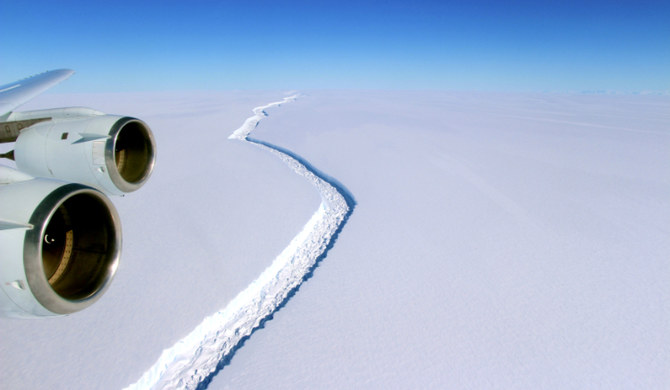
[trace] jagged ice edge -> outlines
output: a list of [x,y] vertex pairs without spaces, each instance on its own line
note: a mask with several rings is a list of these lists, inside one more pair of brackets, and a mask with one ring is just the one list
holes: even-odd
[[[346,216],[349,210],[346,200],[333,186],[317,176],[297,160],[286,154],[265,145],[252,143],[275,154],[297,173],[311,182],[319,190],[322,200],[320,206],[303,228],[260,276],[235,297],[224,309],[207,317],[191,333],[163,352],[156,363],[134,384],[125,389],[169,388],[194,389],[211,373],[215,371],[220,360],[233,350],[238,343],[260,325],[262,320],[272,314],[294,288],[298,286],[322,253]],[[298,95],[294,95],[277,102],[254,108],[254,116],[248,118],[229,138],[247,141],[247,137],[263,117],[267,116],[265,110],[295,100]]]

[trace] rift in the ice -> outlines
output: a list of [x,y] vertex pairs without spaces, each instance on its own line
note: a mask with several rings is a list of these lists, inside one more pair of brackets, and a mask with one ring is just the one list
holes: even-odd
[[356,204],[355,199],[349,190],[341,183],[336,179],[326,174],[315,167],[301,156],[285,148],[270,143],[265,141],[253,138],[247,137],[247,141],[268,147],[286,155],[294,159],[304,166],[309,171],[332,186],[344,197],[348,207],[350,215]]
[[210,374],[197,386],[197,390],[205,390],[220,371],[229,365],[238,350],[241,349],[249,338],[260,329],[264,329],[266,323],[274,318],[274,314],[283,308],[299,290],[303,283],[312,277],[316,269],[334,246],[340,233],[351,215],[356,205],[355,199],[349,190],[337,180],[323,173],[302,157],[287,149],[272,144],[268,142],[247,137],[247,141],[267,147],[289,156],[296,160],[316,176],[320,178],[332,186],[342,195],[346,202],[348,207],[348,211],[345,215],[339,227],[335,232],[328,243],[324,252],[319,256],[298,285],[289,291],[285,299],[277,306],[276,310],[261,320],[258,326],[248,335],[241,339],[237,345],[227,354],[222,357],[215,370]]
[[296,99],[295,95],[278,102],[253,109],[254,116],[250,117],[228,138],[246,141],[276,155],[297,174],[306,178],[321,194],[321,205],[299,233],[260,276],[242,291],[223,309],[206,318],[188,335],[171,347],[163,351],[157,362],[130,388],[202,388],[206,388],[219,371],[229,363],[235,354],[252,334],[264,326],[266,322],[294,296],[302,283],[312,277],[314,271],[332,248],[344,226],[352,213],[356,203],[350,192],[338,181],[321,172],[304,159],[290,151],[263,141],[249,138],[249,134],[267,114],[264,110]]

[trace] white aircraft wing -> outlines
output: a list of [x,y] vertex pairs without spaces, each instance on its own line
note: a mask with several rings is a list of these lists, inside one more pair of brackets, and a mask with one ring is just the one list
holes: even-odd
[[25,79],[0,86],[0,119],[9,113],[17,107],[25,103],[41,93],[72,75],[75,71],[67,69],[60,69],[46,72],[29,77]]

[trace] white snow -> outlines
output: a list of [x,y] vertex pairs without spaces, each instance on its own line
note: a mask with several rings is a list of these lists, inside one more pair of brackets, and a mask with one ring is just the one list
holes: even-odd
[[482,94],[425,92],[379,93],[314,92],[285,107],[254,133],[256,137],[289,148],[346,185],[357,200],[356,209],[330,254],[296,296],[239,350],[232,360],[211,383],[209,389],[280,388],[652,388],[670,388],[670,310],[670,170],[670,101],[666,98]]
[[[87,105],[105,112],[134,115],[147,121],[155,131],[160,153],[156,172],[144,189],[115,201],[123,221],[124,247],[121,266],[109,293],[90,309],[69,317],[39,321],[0,320],[0,388],[123,388],[141,379],[165,351],[191,333],[195,339],[182,355],[169,355],[161,385],[179,377],[185,382],[217,369],[202,385],[211,389],[278,388],[569,388],[670,389],[670,185],[670,96],[603,96],[445,92],[306,91],[289,104],[257,110],[248,125],[258,147],[225,139],[249,117],[249,109],[282,99],[285,93],[255,92],[117,95],[43,95],[28,108]],[[260,296],[262,281],[289,285],[269,267],[292,250],[324,211],[311,178],[298,175],[285,165],[297,156],[293,166],[317,167],[327,181],[348,189],[357,207],[308,279],[279,311],[259,297],[252,315],[229,327],[221,323],[206,325],[211,314]],[[236,348],[235,328],[248,333],[263,310],[272,316]],[[189,356],[192,346],[214,347]],[[289,280],[301,282],[296,273],[288,272]],[[272,115],[258,123],[265,110]]]

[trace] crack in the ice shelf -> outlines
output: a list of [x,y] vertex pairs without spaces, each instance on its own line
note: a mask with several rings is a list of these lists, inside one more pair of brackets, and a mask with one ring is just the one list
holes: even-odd
[[274,312],[271,313],[260,322],[258,327],[252,330],[250,334],[242,338],[238,344],[233,348],[229,354],[223,357],[217,366],[216,370],[213,372],[198,385],[197,389],[202,390],[206,389],[217,374],[230,363],[237,351],[242,348],[248,339],[257,331],[264,328],[266,322],[272,320],[275,314],[284,307],[288,302],[299,290],[303,283],[311,278],[322,260],[326,258],[328,251],[333,248],[341,231],[352,213],[356,203],[352,195],[339,181],[324,174],[298,155],[288,150],[266,142],[255,139],[247,138],[247,141],[259,145],[278,151],[287,155],[299,162],[314,174],[335,188],[345,200],[348,207],[348,210],[339,226],[330,239],[323,253],[315,259],[314,263],[303,276],[301,282],[287,293],[285,298],[277,307]]
[[172,388],[205,389],[216,375],[229,363],[234,355],[255,332],[260,329],[296,294],[303,282],[311,278],[315,270],[335,243],[343,227],[352,213],[356,203],[350,192],[335,179],[321,172],[300,156],[284,148],[248,136],[263,118],[268,115],[265,110],[295,100],[298,96],[290,96],[281,101],[255,108],[252,116],[228,138],[246,141],[275,154],[296,173],[304,177],[318,189],[322,199],[320,206],[301,231],[262,274],[241,292],[222,310],[208,317],[188,335],[173,346],[163,351],[159,359],[131,388]]

